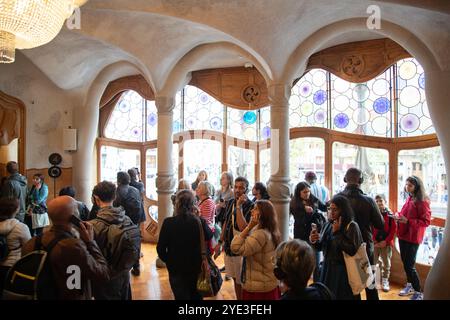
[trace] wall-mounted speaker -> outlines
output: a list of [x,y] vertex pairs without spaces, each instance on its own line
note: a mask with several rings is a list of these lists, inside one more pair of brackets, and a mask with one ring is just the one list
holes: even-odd
[[63,129],[63,150],[68,151],[76,151],[77,149],[77,130],[75,129]]

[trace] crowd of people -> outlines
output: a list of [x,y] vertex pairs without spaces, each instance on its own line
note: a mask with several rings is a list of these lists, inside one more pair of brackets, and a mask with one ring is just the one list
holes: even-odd
[[[182,178],[173,197],[174,215],[165,219],[160,230],[157,251],[159,257],[167,266],[170,285],[176,300],[198,300],[204,298],[197,288],[197,281],[205,255],[212,261],[223,254],[225,278],[232,279],[237,300],[290,300],[295,299],[318,300],[338,299],[355,300],[361,299],[360,293],[355,293],[350,283],[345,259],[355,255],[362,246],[371,265],[382,268],[382,291],[389,291],[390,264],[395,236],[399,239],[401,257],[408,284],[399,292],[401,296],[411,295],[413,300],[422,300],[422,290],[415,266],[417,252],[431,218],[430,206],[421,179],[415,176],[406,178],[405,191],[410,195],[400,212],[394,214],[388,209],[385,196],[381,194],[372,199],[361,191],[363,180],[362,171],[350,167],[345,176],[346,189],[330,198],[327,188],[316,183],[317,178],[314,172],[305,173],[305,181],[297,183],[288,208],[294,219],[294,239],[282,242],[278,222],[278,216],[265,184],[259,181],[251,188],[248,180],[241,176],[234,178],[230,172],[223,172],[217,190],[208,179],[207,171],[201,171],[193,184]],[[71,186],[60,189],[59,196],[47,203],[48,190],[42,175],[35,174],[31,188],[27,188],[26,179],[18,173],[17,163],[11,161],[7,166],[8,177],[3,181],[0,193],[0,287],[5,299],[17,296],[17,289],[8,280],[13,270],[28,262],[26,258],[41,248],[48,252],[48,264],[52,274],[53,292],[34,292],[34,298],[81,299],[131,299],[130,273],[136,276],[140,274],[141,241],[140,226],[145,220],[144,200],[144,185],[140,182],[137,167],[117,174],[117,184],[103,180],[95,186],[92,192],[92,209],[76,199],[76,191]],[[83,272],[73,288],[68,288],[68,267],[78,265]],[[367,300],[379,300],[377,287],[369,285],[365,288]]]

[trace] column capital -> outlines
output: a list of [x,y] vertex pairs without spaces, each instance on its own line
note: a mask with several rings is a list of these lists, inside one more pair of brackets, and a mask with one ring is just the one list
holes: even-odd
[[289,203],[291,199],[291,192],[290,179],[289,177],[285,177],[271,176],[267,185],[269,193],[271,197],[271,201],[275,203]]
[[171,113],[175,106],[175,97],[161,96],[156,96],[155,99],[155,104],[157,108],[158,112],[158,114],[167,114]]
[[284,106],[289,104],[289,100],[291,93],[291,85],[287,84],[279,83],[281,84],[269,84],[267,88],[268,88],[268,96],[270,103],[271,106]]
[[173,173],[165,173],[167,172],[162,173],[158,172],[157,175],[156,179],[156,183],[157,193],[160,194],[173,194],[176,186],[176,181]]

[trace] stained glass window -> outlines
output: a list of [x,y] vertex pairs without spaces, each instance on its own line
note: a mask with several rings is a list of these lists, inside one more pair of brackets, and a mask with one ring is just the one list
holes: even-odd
[[143,119],[145,116],[145,100],[139,94],[134,91],[127,91],[121,97],[113,111],[105,129],[105,137],[124,141],[139,142],[144,141],[143,123]]
[[184,91],[178,91],[175,97],[175,106],[173,110],[173,132],[174,134],[183,131],[182,109],[182,92]]
[[101,162],[100,174],[101,172],[100,181],[107,180],[116,183],[117,177],[117,172],[122,171],[126,171],[131,168],[136,167],[140,168],[140,151],[138,150],[127,149],[119,148],[108,146],[102,146],[100,152]]
[[428,109],[425,94],[425,75],[422,67],[414,58],[411,58],[398,61],[397,66],[397,71],[398,75],[397,80],[398,110],[398,131],[400,137],[407,136],[414,136],[426,134],[435,133],[434,129]]
[[363,171],[364,179],[361,189],[370,196],[374,198],[376,194],[385,194],[387,201],[389,197],[389,155],[387,150],[370,148],[335,142],[333,146],[333,195],[343,190],[345,186],[344,177],[347,170],[352,167],[356,167]]
[[332,129],[345,132],[376,136],[391,137],[391,103],[390,99],[391,85],[391,69],[388,69],[386,72],[367,82],[363,83],[351,83],[331,74],[331,99]]
[[398,188],[399,192],[398,205],[400,209],[405,202],[407,197],[404,188],[407,176],[415,175],[421,178],[424,184],[425,190],[430,199],[432,216],[445,219],[447,215],[448,197],[448,192],[447,179],[442,151],[440,147],[435,147],[426,149],[404,150],[400,151],[398,157]]
[[308,126],[327,127],[327,107],[328,103],[327,84],[327,71],[320,69],[313,69],[304,75],[291,90],[291,96],[289,102],[289,124],[290,128]]
[[257,126],[258,114],[257,110],[241,110],[228,107],[227,110],[227,118],[228,128],[227,132],[230,136],[248,140],[256,141],[258,140],[257,133],[258,124]]
[[270,113],[270,107],[264,107],[266,108],[262,108],[259,110],[260,116],[260,141],[263,140],[270,138],[271,123],[270,120],[271,120]]
[[184,89],[184,130],[206,129],[223,132],[224,121],[223,116],[224,109],[223,104],[218,101],[206,93],[196,87],[187,85]]
[[158,119],[156,106],[155,101],[148,101],[147,99],[146,103],[147,109],[147,121],[146,125],[147,129],[147,138],[146,136],[147,141],[156,140],[157,138],[157,119]]
[[234,177],[242,176],[246,178],[249,182],[252,187],[255,181],[255,152],[252,150],[242,148],[233,146],[230,146],[228,150],[228,169],[232,172]]
[[304,176],[307,171],[314,171],[317,176],[319,184],[324,185],[325,155],[325,143],[323,139],[317,138],[299,138],[297,139],[290,140],[290,175],[291,181],[294,185],[299,182],[304,180]]

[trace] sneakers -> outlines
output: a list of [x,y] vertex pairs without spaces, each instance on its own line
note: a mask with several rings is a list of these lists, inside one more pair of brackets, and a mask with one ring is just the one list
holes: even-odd
[[423,294],[420,292],[415,292],[410,299],[411,300],[423,300]]
[[407,296],[415,293],[415,291],[412,286],[411,283],[407,283],[407,285],[400,291],[399,296]]
[[382,290],[385,292],[389,292],[390,288],[389,284],[389,280],[387,278],[383,278],[382,281]]

